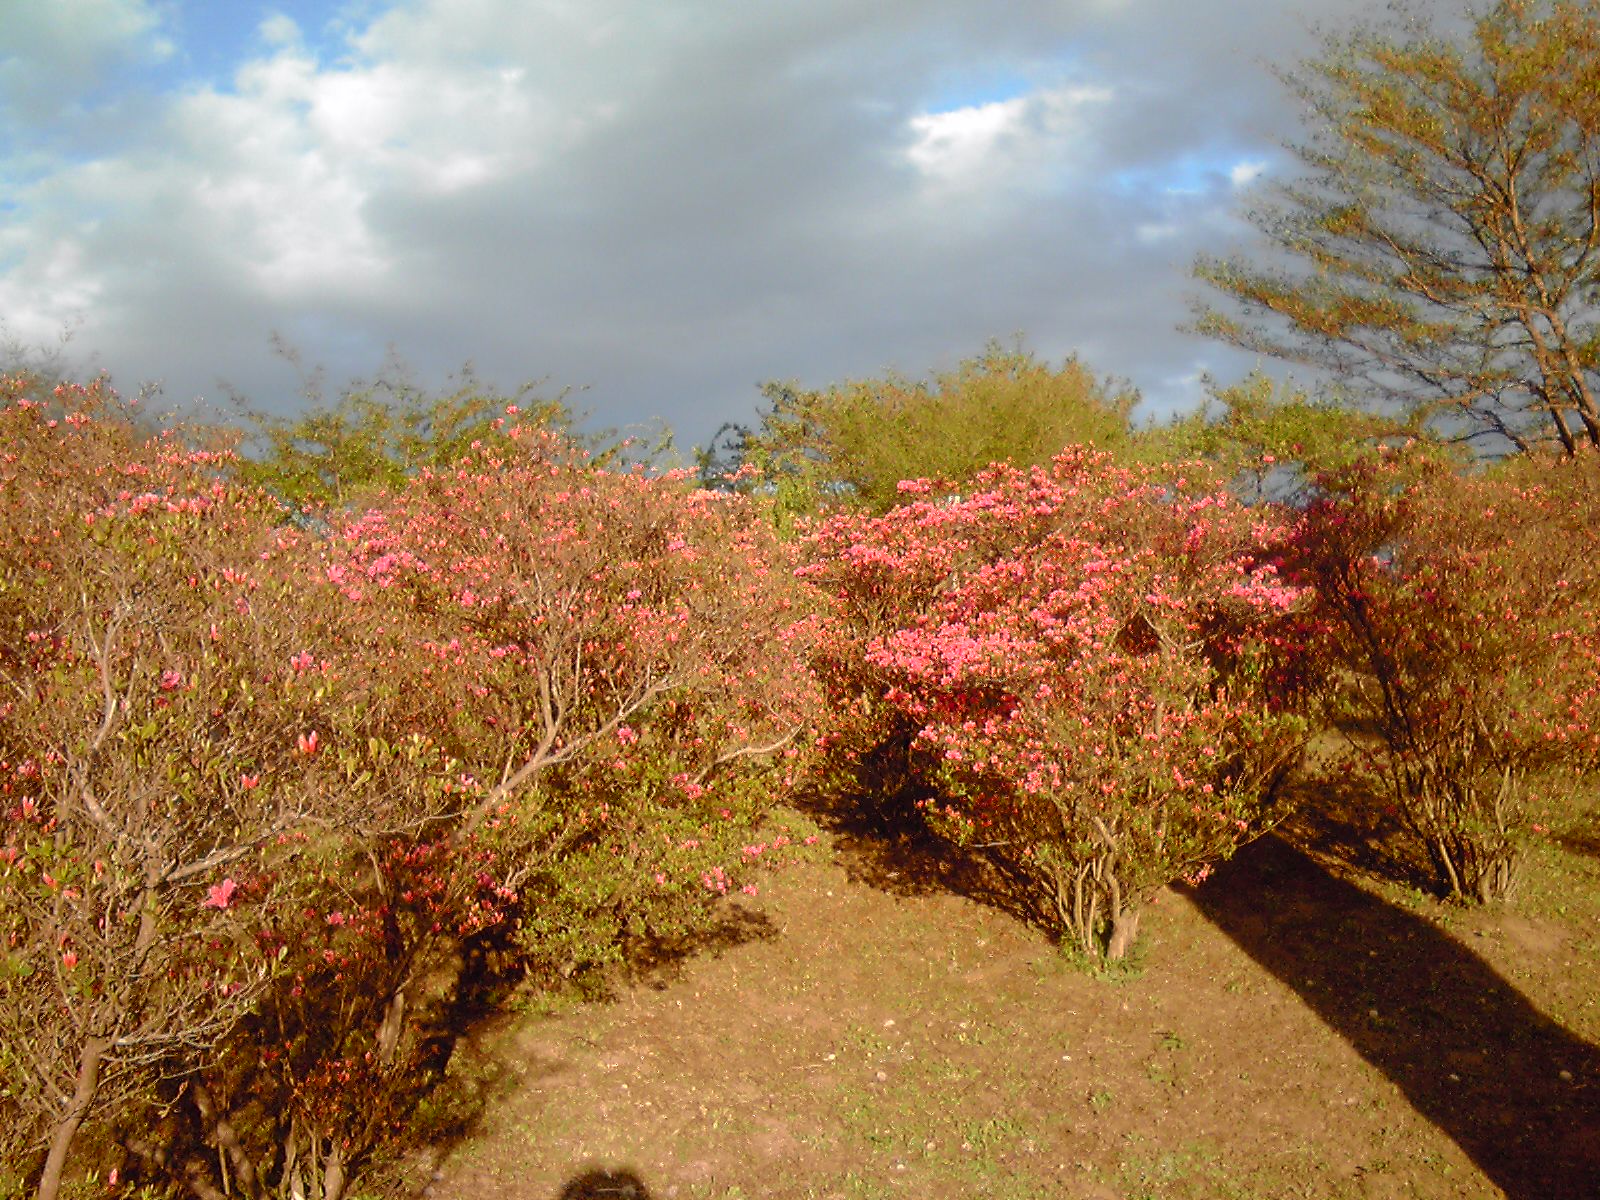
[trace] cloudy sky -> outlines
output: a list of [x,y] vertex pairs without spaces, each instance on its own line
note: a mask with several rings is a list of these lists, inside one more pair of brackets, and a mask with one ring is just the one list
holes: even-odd
[[291,410],[300,384],[272,343],[281,338],[333,383],[375,371],[392,347],[430,385],[467,361],[502,387],[537,378],[583,390],[574,402],[608,425],[664,417],[687,445],[755,412],[762,379],[820,385],[892,369],[919,376],[1015,333],[1052,360],[1077,351],[1095,370],[1133,380],[1155,413],[1197,402],[1201,371],[1232,380],[1253,364],[1181,332],[1194,254],[1236,242],[1253,190],[1292,166],[1280,145],[1299,120],[1268,70],[1314,51],[1318,26],[1340,31],[1373,9],[1368,0],[279,0],[0,0],[0,318],[12,343],[46,347],[68,332],[67,359],[79,369],[107,368],[124,391],[159,380],[169,401],[221,397],[228,383],[267,409]]

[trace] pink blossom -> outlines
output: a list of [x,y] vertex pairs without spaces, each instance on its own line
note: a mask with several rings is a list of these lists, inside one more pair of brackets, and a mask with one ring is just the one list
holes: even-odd
[[223,910],[229,908],[237,888],[236,882],[231,878],[226,878],[219,883],[210,887],[202,907]]

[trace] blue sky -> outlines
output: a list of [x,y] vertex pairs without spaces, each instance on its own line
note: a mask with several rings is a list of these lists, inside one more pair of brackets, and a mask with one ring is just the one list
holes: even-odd
[[176,51],[159,67],[164,87],[173,88],[205,82],[225,87],[239,63],[263,51],[270,42],[263,34],[263,26],[275,19],[286,18],[293,23],[309,49],[326,60],[336,61],[342,52],[344,32],[358,26],[362,7],[330,3],[325,0],[293,0],[272,4],[215,0],[211,2],[187,2],[158,6],[162,24]]
[[1010,0],[824,0],[753,5],[722,0],[285,0],[0,0],[0,314],[7,338],[26,354],[56,347],[74,371],[109,370],[123,391],[157,383],[172,404],[219,403],[232,391],[277,412],[302,404],[303,381],[273,345],[287,343],[334,388],[398,355],[430,386],[467,362],[504,388],[540,378],[610,426],[664,418],[685,446],[755,412],[764,379],[819,385],[891,370],[920,375],[1017,333],[1052,360],[1078,352],[1095,370],[1134,381],[1157,414],[1199,402],[1201,373],[1234,380],[1254,364],[1180,332],[1195,253],[1250,244],[1240,214],[1291,162],[1279,148],[1298,120],[1267,69],[1314,51],[1313,23],[1341,29],[1371,10],[1364,0]]

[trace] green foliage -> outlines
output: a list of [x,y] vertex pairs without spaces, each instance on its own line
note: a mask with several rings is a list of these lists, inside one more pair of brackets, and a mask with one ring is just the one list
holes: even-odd
[[395,488],[424,468],[452,465],[504,424],[508,415],[523,423],[570,433],[574,417],[561,398],[541,400],[530,383],[508,396],[486,387],[468,370],[451,390],[435,396],[393,371],[347,390],[331,403],[318,402],[302,415],[288,418],[246,409],[249,453],[236,468],[245,481],[267,488],[292,505],[345,505],[362,493]]
[[1432,441],[1419,423],[1353,410],[1337,398],[1279,386],[1258,371],[1232,387],[1214,389],[1208,406],[1168,425],[1142,432],[1132,449],[1143,462],[1204,460],[1245,499],[1285,501],[1303,497],[1317,477],[1344,470],[1395,445],[1421,446]]
[[1541,440],[1555,441],[1569,454],[1579,441],[1600,445],[1600,413],[1593,390],[1600,361],[1600,316],[1593,303],[1600,224],[1600,12],[1592,3],[1498,0],[1470,17],[1462,35],[1451,37],[1419,17],[1329,40],[1324,55],[1283,79],[1305,108],[1310,140],[1292,148],[1305,168],[1302,177],[1278,188],[1275,201],[1251,215],[1284,268],[1239,258],[1201,258],[1196,273],[1230,302],[1224,309],[1200,306],[1197,330],[1256,352],[1325,369],[1370,397],[1416,414],[1447,435],[1525,448]]
[[1068,444],[1092,444],[1105,448],[1125,443],[1135,396],[1101,381],[1075,357],[1054,368],[1019,347],[992,343],[980,354],[926,380],[915,382],[894,374],[813,391],[771,382],[763,388],[768,404],[758,430],[739,435],[731,455],[748,473],[743,486],[772,495],[781,524],[795,515],[840,505],[881,513],[901,502],[900,481],[929,478],[953,487],[995,461],[1022,467],[1046,464]]

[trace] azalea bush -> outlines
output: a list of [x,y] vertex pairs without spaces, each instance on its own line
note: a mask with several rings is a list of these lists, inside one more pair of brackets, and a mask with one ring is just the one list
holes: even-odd
[[75,1139],[84,1123],[144,1093],[152,1078],[182,1072],[216,1052],[267,987],[277,966],[256,941],[260,917],[279,892],[270,864],[288,838],[313,820],[332,818],[331,781],[306,743],[325,722],[330,695],[296,686],[293,660],[304,638],[294,593],[269,568],[278,550],[278,506],[264,495],[218,482],[215,455],[188,450],[174,438],[139,444],[105,383],[59,386],[48,405],[28,399],[28,382],[0,380],[0,654],[7,686],[0,713],[0,1046],[6,1133],[13,1161],[43,1150],[38,1195],[56,1195]]
[[807,537],[805,574],[834,601],[817,662],[845,718],[828,738],[835,765],[860,789],[886,789],[940,837],[989,852],[1026,887],[1040,916],[1087,955],[1120,958],[1135,936],[1141,903],[1157,888],[1179,877],[1196,878],[1271,821],[1277,785],[1298,758],[1307,726],[1293,711],[1294,682],[1283,625],[1303,596],[1278,578],[1269,554],[1279,532],[1269,515],[1245,509],[1202,476],[1118,468],[1103,454],[1077,447],[1040,469],[991,468],[957,499],[915,500],[926,480],[901,485],[912,501],[879,517],[839,516]]
[[513,424],[450,471],[425,471],[390,501],[340,525],[327,546],[327,576],[366,624],[374,690],[389,689],[395,729],[433,738],[460,762],[458,833],[480,836],[511,864],[504,886],[540,896],[540,911],[519,917],[528,961],[568,973],[615,957],[620,938],[663,935],[669,896],[700,903],[708,892],[702,881],[717,856],[695,856],[686,841],[734,847],[747,841],[774,790],[793,780],[804,732],[815,719],[820,696],[798,654],[804,596],[784,566],[784,551],[742,498],[695,490],[681,477],[597,470],[573,444],[541,427]]
[[[449,839],[391,836],[336,855],[307,842],[293,866],[299,902],[277,905],[260,937],[264,949],[282,965],[275,979],[216,1059],[187,1081],[165,1109],[164,1125],[143,1157],[148,1171],[163,1167],[193,1191],[232,1186],[245,1196],[300,1195],[336,1200],[378,1151],[401,1134],[412,1109],[436,1081],[458,1030],[451,1021],[463,945],[504,920],[509,894],[493,882],[494,856],[476,847],[452,845]],[[124,1135],[124,1143],[145,1152],[137,1137]]]
[[1533,819],[1529,800],[1541,789],[1549,799],[1600,764],[1600,531],[1596,525],[1600,457],[1590,452],[1563,460],[1532,454],[1480,473],[1460,474],[1395,451],[1323,480],[1324,496],[1305,511],[1298,525],[1299,577],[1316,592],[1320,652],[1338,671],[1344,715],[1359,730],[1357,765],[1426,850],[1442,893],[1480,901],[1506,897],[1514,885],[1519,848]]
[[311,898],[279,912],[269,938],[285,965],[230,1053],[207,1078],[208,1124],[192,1119],[183,1136],[229,1148],[207,1178],[243,1180],[246,1194],[276,1188],[334,1200],[393,1134],[443,1068],[463,995],[492,976],[555,984],[649,946],[680,944],[705,926],[718,899],[747,879],[782,832],[760,833],[773,796],[793,778],[817,700],[792,640],[802,594],[787,571],[770,566],[771,535],[738,498],[697,493],[680,479],[603,471],[547,427],[517,423],[515,409],[451,470],[426,470],[363,510],[333,515],[300,584],[306,602],[338,614],[306,652],[306,677],[337,679],[345,699],[317,750],[353,803],[342,826],[357,842],[309,841],[294,871]]
[[268,493],[239,485],[232,455],[136,435],[105,384],[60,388],[46,406],[21,381],[7,381],[0,486],[0,647],[8,689],[0,713],[0,1038],[5,1162],[44,1197],[58,1194],[74,1163],[113,1163],[121,1180],[170,1184],[194,1194],[293,1195],[338,1200],[442,1071],[465,995],[487,976],[555,979],[614,960],[629,946],[680,943],[705,925],[714,903],[793,839],[764,825],[772,796],[794,777],[818,696],[797,656],[801,590],[742,499],[698,494],[678,479],[601,472],[560,436],[504,414],[452,471],[425,472],[362,512],[291,519]]

